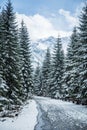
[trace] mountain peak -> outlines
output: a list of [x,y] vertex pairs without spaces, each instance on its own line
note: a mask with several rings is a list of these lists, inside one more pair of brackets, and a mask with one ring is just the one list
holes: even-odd
[[[50,37],[37,40],[37,41],[32,42],[32,46],[33,56],[33,65],[36,66],[38,62],[41,63],[43,61],[46,51],[47,48],[50,48],[51,54],[53,49],[53,48],[57,41],[57,38],[56,38],[52,36],[50,36]],[[62,37],[61,40],[64,52],[66,55],[67,45],[69,42],[69,37]]]

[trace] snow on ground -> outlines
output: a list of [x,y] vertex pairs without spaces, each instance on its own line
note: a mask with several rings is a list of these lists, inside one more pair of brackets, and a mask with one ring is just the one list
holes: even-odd
[[63,112],[65,113],[67,117],[71,117],[76,120],[80,120],[79,121],[87,124],[87,106],[77,105],[71,102],[68,102],[56,99],[57,100],[48,98],[40,97],[35,97],[35,99],[39,100],[37,101],[42,100],[40,102],[41,106],[42,104],[43,110],[48,111],[49,107],[51,108],[56,107],[60,109],[61,111],[65,111]]
[[23,109],[19,115],[18,117],[12,118],[5,118],[6,120],[2,122],[1,120],[0,122],[0,130],[34,130],[34,128],[37,123],[37,114],[38,116],[37,106],[34,100],[29,100],[27,105],[25,105]]
[[[34,130],[36,126],[36,130],[40,130],[38,129],[37,129],[36,124],[38,126],[38,123],[40,123],[39,126],[44,127],[46,127],[42,125],[48,122],[52,123],[52,128],[53,128],[52,130],[55,130],[54,128],[56,127],[56,128],[64,130],[68,130],[68,127],[71,130],[86,130],[85,127],[87,123],[87,106],[77,105],[70,102],[60,101],[62,100],[49,99],[51,98],[37,97],[38,96],[34,97],[34,100],[29,100],[28,102],[23,108],[19,114],[19,116],[12,118],[0,118],[0,130]],[[74,127],[75,122],[76,122],[78,126],[82,125],[84,126],[80,126],[84,129],[77,129],[77,126],[75,126],[75,129],[71,127],[73,126]],[[51,124],[48,123],[48,126],[51,128],[50,126]],[[51,130],[51,129],[46,128],[48,129],[45,130]],[[45,120],[40,120],[43,119]],[[64,128],[66,127],[67,129]],[[68,121],[68,125],[67,123]],[[54,123],[54,127],[53,125]],[[43,117],[45,118],[42,118]],[[47,127],[47,124],[46,125]]]

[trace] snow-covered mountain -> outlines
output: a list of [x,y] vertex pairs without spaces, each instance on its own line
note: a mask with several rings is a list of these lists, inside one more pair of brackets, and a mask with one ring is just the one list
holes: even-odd
[[[38,62],[41,64],[43,60],[44,56],[46,52],[46,50],[49,46],[51,53],[53,49],[53,48],[57,41],[57,38],[55,38],[51,36],[51,37],[46,38],[37,40],[38,41],[32,42],[32,51],[33,57],[32,55],[33,59],[32,58],[34,67],[36,66]],[[62,45],[65,53],[66,53],[67,45],[69,42],[69,37],[65,37],[61,38]]]

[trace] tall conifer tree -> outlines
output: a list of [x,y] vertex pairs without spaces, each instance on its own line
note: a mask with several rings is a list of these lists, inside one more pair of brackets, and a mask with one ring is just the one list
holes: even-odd
[[19,65],[19,52],[18,35],[17,26],[15,14],[13,10],[12,4],[10,0],[8,0],[8,4],[7,2],[6,7],[3,11],[2,16],[3,25],[2,23],[3,42],[4,44],[4,64],[3,73],[3,77],[6,82],[7,86],[9,87],[8,91],[7,96],[14,104],[20,103],[19,99],[17,98],[20,97],[20,92],[21,86],[20,82]]
[[78,35],[76,27],[73,29],[73,32],[70,39],[70,42],[67,49],[66,63],[65,72],[65,77],[64,81],[65,79],[65,83],[66,85],[64,86],[68,86],[66,88],[66,94],[65,92],[66,96],[68,96],[70,98],[71,98],[75,99],[78,95],[79,89],[78,78],[79,74],[78,71],[77,67],[78,69],[78,63],[79,65],[78,60],[78,50],[79,44],[78,39]]
[[61,39],[62,38],[58,37],[56,47],[55,45],[54,51],[52,63],[52,72],[51,77],[52,75],[51,84],[51,89],[50,87],[51,96],[55,98],[60,98],[64,95],[62,95],[63,85],[62,87],[63,83],[63,79],[64,67],[64,54],[62,48]]
[[79,93],[81,94],[81,98],[85,100],[86,104],[87,104],[87,99],[86,101],[87,97],[87,3],[86,1],[85,5],[82,10],[79,20],[80,21],[79,28],[79,45],[78,52],[79,60],[78,58],[79,62],[79,68],[78,66],[79,72],[79,80],[80,92]]
[[29,95],[29,93],[31,93],[33,89],[32,86],[33,88],[32,77],[32,70],[31,59],[31,55],[30,42],[29,35],[26,27],[23,21],[22,20],[20,31],[19,38],[20,36],[20,49],[21,63],[21,68],[23,80],[23,84],[24,90],[26,94],[26,97],[30,96]]
[[35,70],[34,77],[34,94],[39,96],[42,95],[42,82],[41,69],[39,63]]
[[45,56],[44,59],[42,67],[42,80],[43,78],[42,87],[43,95],[45,96],[49,96],[50,82],[51,78],[50,80],[51,68],[51,56],[49,48],[47,48],[47,51]]

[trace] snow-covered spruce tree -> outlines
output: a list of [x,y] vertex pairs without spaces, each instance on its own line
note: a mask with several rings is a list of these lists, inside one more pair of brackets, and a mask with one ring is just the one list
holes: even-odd
[[0,76],[0,112],[6,110],[8,106],[9,102],[9,100],[7,98],[7,93],[9,88],[6,84],[6,83],[2,78],[2,76]]
[[58,36],[57,43],[54,48],[54,51],[52,61],[52,65],[51,72],[52,70],[51,75],[51,80],[50,89],[51,97],[55,98],[59,98],[63,97],[63,81],[64,67],[64,54],[62,49],[61,38],[59,37]]
[[3,37],[4,39],[3,34],[4,36],[3,29],[3,24],[2,13],[4,15],[4,11],[2,11],[2,12],[0,15],[0,111],[4,111],[7,106],[8,106],[9,100],[7,100],[7,98],[8,86],[7,86],[5,81],[2,79],[4,79],[4,75],[2,74],[4,74],[3,70],[4,72],[5,62],[5,48],[4,41]]
[[1,27],[2,23],[2,15],[0,13],[0,76],[2,73],[3,64],[2,57],[2,44],[3,46],[2,41],[2,25]]
[[34,81],[34,94],[40,96],[42,95],[42,82],[41,69],[39,63],[35,70],[34,77],[33,81],[34,79],[33,83]]
[[83,102],[83,104],[87,104],[87,3],[86,3],[82,10],[79,20],[80,21],[79,28],[79,45],[78,52],[79,60],[78,58],[79,62],[79,68],[78,66],[79,72],[79,80],[78,78],[80,88],[80,92],[79,92],[81,95],[82,100],[85,100],[81,102]]
[[5,51],[6,49],[5,44],[4,33],[3,28],[4,22],[3,18],[5,14],[5,13],[4,9],[3,9],[0,15],[0,75],[2,75],[4,79],[4,74],[3,73],[5,65],[5,54],[6,56]]
[[31,58],[31,54],[30,41],[28,32],[26,27],[23,21],[21,23],[20,34],[19,32],[20,42],[20,50],[21,64],[21,69],[23,80],[23,84],[22,82],[23,86],[26,99],[27,98],[31,95],[28,94],[31,94],[33,89],[32,75],[32,71]]
[[47,48],[46,55],[45,55],[42,67],[42,90],[43,96],[49,96],[50,82],[51,66],[51,56],[49,48]]
[[74,100],[78,97],[79,89],[78,78],[79,74],[78,71],[77,67],[78,69],[78,63],[79,65],[78,60],[78,50],[79,44],[78,39],[78,35],[76,27],[74,27],[73,32],[70,38],[70,42],[67,49],[66,62],[65,67],[66,65],[65,70],[65,74],[64,74],[65,76],[64,77],[66,89],[65,98],[72,98],[72,100]]
[[18,36],[17,25],[14,11],[13,10],[12,3],[8,0],[7,4],[6,5],[5,9],[3,9],[2,18],[3,24],[2,22],[2,27],[3,43],[2,43],[4,47],[4,60],[3,58],[4,63],[3,74],[2,73],[3,80],[7,83],[5,84],[9,87],[8,90],[7,95],[6,95],[9,100],[9,102],[8,106],[10,107],[10,103],[15,104],[20,104],[21,102],[21,100],[19,100],[20,94],[21,85],[20,82],[19,65],[19,51]]

